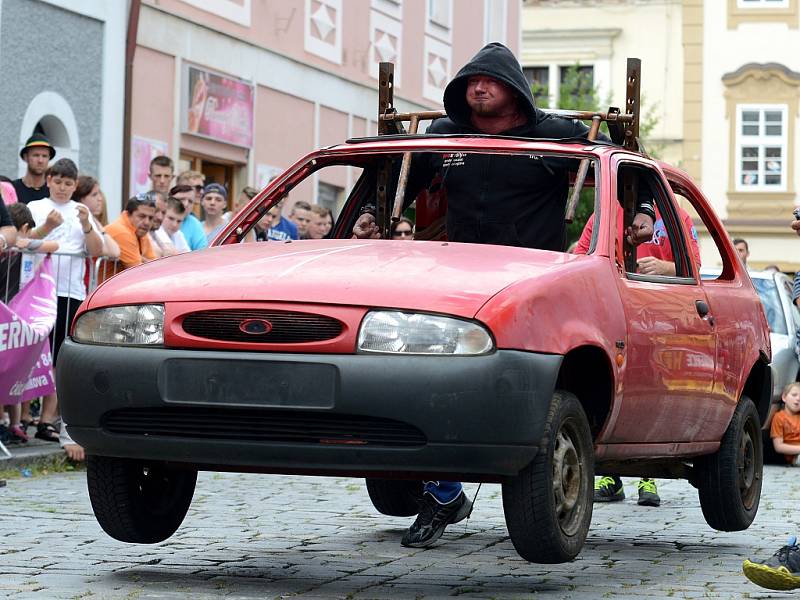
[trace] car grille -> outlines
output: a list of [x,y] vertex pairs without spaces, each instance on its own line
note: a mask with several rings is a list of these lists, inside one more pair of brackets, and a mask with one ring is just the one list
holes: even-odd
[[404,447],[425,445],[427,441],[423,433],[409,424],[393,420],[353,415],[242,408],[168,407],[154,408],[120,409],[110,412],[103,417],[102,427],[109,432],[117,434],[222,440],[239,440],[278,443],[296,443]]
[[[244,309],[225,309],[194,312],[185,316],[182,325],[184,331],[193,336],[215,340],[261,344],[319,342],[335,338],[341,334],[343,327],[341,322],[331,317],[299,312],[272,310]],[[250,334],[241,330],[242,324],[253,321],[268,322],[272,329],[266,333]]]

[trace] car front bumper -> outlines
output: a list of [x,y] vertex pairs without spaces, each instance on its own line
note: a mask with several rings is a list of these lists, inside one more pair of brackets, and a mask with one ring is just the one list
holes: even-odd
[[492,481],[519,473],[537,454],[562,356],[505,350],[477,357],[441,357],[437,356],[290,354],[96,346],[77,343],[67,339],[59,352],[57,383],[62,412],[71,435],[90,454],[182,463],[198,469],[363,476],[450,478]]

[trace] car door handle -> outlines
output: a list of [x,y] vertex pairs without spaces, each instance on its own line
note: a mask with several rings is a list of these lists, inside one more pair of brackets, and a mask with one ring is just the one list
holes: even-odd
[[707,320],[712,327],[713,327],[715,323],[713,316],[709,316],[710,310],[708,305],[705,301],[701,300],[696,300],[695,304],[698,315],[703,319]]

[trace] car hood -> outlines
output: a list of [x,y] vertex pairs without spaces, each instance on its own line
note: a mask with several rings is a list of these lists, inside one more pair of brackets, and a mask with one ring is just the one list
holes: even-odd
[[88,309],[109,305],[190,301],[273,301],[348,305],[423,310],[472,317],[489,298],[516,281],[560,270],[565,263],[582,260],[587,257],[524,248],[443,242],[364,240],[308,240],[289,243],[269,242],[222,246],[163,259],[124,271],[99,287],[89,300]]

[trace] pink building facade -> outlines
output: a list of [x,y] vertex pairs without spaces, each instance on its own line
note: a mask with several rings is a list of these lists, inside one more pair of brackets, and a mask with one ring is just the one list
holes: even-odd
[[[259,188],[299,157],[313,148],[376,133],[378,63],[383,60],[395,63],[395,99],[399,110],[421,110],[440,107],[443,88],[456,71],[486,42],[501,41],[518,54],[520,46],[520,2],[510,0],[142,0],[133,70],[131,173],[131,193],[148,189],[147,166],[151,157],[162,153],[174,158],[180,170],[192,169],[204,172],[208,180],[227,184],[233,196],[247,184]],[[354,181],[346,169],[319,176],[313,185],[292,194],[291,202],[301,199],[337,208]]]

